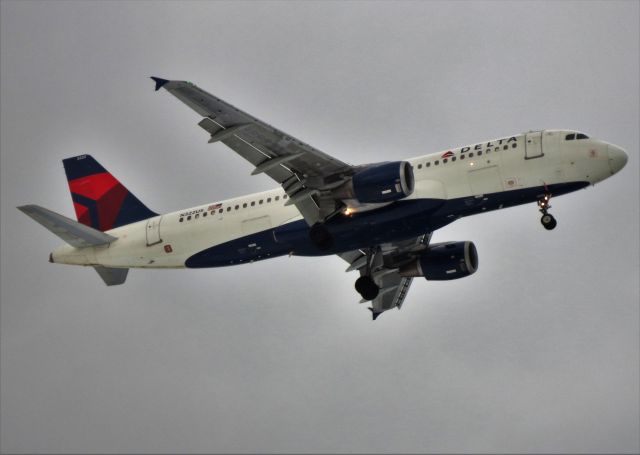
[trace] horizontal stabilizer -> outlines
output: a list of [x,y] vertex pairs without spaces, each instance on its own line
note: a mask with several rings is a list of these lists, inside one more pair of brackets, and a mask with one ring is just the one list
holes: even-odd
[[129,269],[127,268],[113,268],[101,266],[94,266],[94,268],[99,275],[107,286],[119,285],[124,283],[126,279]]
[[17,208],[43,226],[74,247],[79,248],[108,244],[118,239],[112,236],[61,215],[37,205],[25,205]]

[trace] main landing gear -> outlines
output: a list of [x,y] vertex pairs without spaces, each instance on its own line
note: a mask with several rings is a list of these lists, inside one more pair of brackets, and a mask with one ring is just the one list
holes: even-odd
[[333,237],[324,223],[319,222],[311,226],[309,230],[309,237],[313,244],[319,249],[323,251],[329,250],[333,245]]
[[375,250],[371,249],[366,254],[366,260],[365,273],[356,280],[355,284],[355,288],[365,301],[370,301],[375,299],[379,293],[379,288],[371,276],[372,266],[376,256]]
[[344,204],[339,204],[330,214],[314,224],[309,229],[309,238],[314,245],[321,251],[328,251],[334,246],[334,240],[333,236],[325,224],[332,218],[342,213],[346,207]]
[[551,194],[547,191],[546,191],[543,197],[538,200],[538,204],[539,210],[542,214],[541,223],[545,229],[550,230],[554,229],[557,224],[556,220],[548,211],[551,207],[549,203],[551,198]]
[[357,292],[361,294],[362,298],[367,301],[373,300],[377,297],[379,292],[379,288],[372,278],[367,275],[363,275],[356,280],[355,284],[355,288]]

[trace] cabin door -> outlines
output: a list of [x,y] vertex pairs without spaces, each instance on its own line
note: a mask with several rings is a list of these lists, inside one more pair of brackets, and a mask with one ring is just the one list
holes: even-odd
[[526,134],[525,150],[525,159],[532,159],[542,157],[544,154],[542,148],[542,131],[535,132],[531,132]]
[[160,235],[160,225],[162,216],[158,216],[151,218],[147,221],[146,230],[146,242],[147,246],[151,246],[162,242]]

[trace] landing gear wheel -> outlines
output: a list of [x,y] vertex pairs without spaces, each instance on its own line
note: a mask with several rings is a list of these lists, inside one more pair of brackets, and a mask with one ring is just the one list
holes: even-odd
[[330,249],[333,245],[333,238],[331,234],[327,228],[323,223],[317,223],[310,227],[309,234],[309,238],[320,250],[325,251]]
[[539,210],[542,214],[541,220],[540,220],[545,229],[550,230],[554,229],[558,223],[553,216],[547,212],[551,207],[550,203],[551,195],[545,183],[545,192],[542,198],[538,200],[538,204]]
[[540,221],[545,228],[545,229],[550,230],[554,229],[556,227],[557,223],[556,219],[550,214],[547,213],[542,216]]
[[378,296],[379,292],[379,288],[370,276],[364,275],[357,279],[355,283],[355,288],[361,295],[363,299],[369,301],[374,299]]

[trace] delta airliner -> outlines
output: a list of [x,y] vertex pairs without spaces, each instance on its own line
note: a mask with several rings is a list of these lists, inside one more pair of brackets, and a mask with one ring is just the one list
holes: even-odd
[[17,207],[67,243],[51,252],[49,262],[93,267],[108,286],[124,283],[129,268],[199,268],[238,265],[285,255],[312,256],[337,254],[348,263],[347,270],[360,272],[355,287],[364,302],[368,302],[374,319],[384,311],[402,306],[414,276],[432,280],[450,280],[472,275],[478,268],[478,254],[472,241],[430,244],[431,233],[459,218],[526,203],[537,203],[543,227],[551,231],[558,224],[549,211],[551,198],[594,185],[620,171],[627,163],[627,154],[620,147],[571,130],[543,130],[511,135],[405,160],[357,165],[351,165],[330,156],[232,106],[191,83],[154,78],[156,90],[165,89],[200,115],[200,125],[210,137],[209,143],[221,142],[254,165],[252,175],[264,173],[281,185],[277,189],[185,209],[162,215],[150,210],[89,154],[63,160],[77,221],[33,204]]

